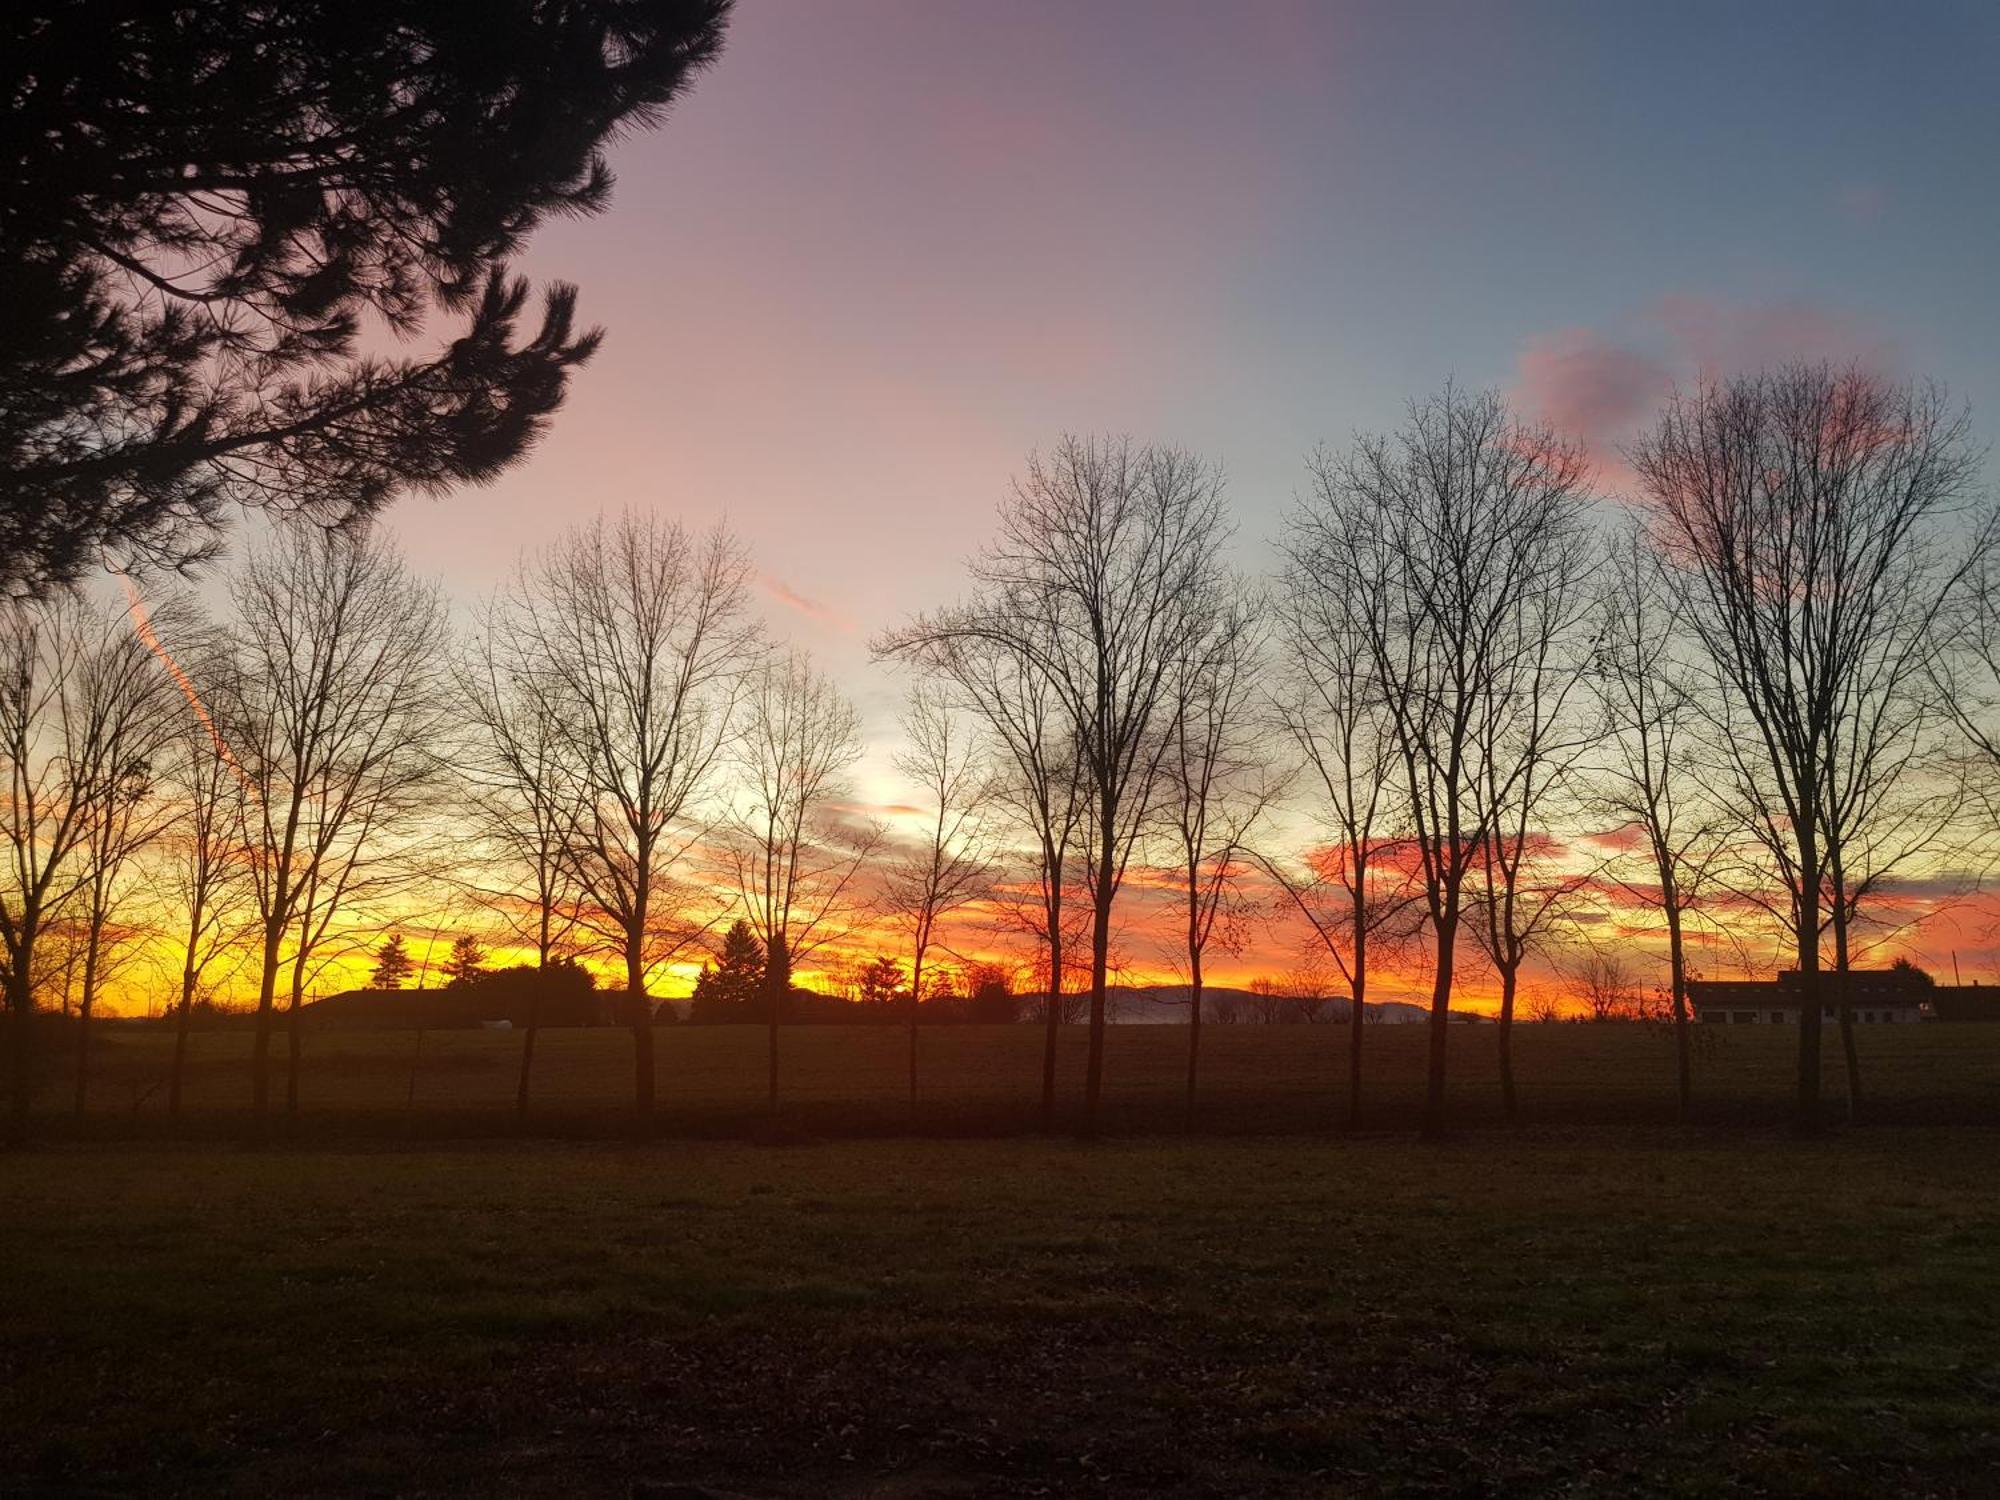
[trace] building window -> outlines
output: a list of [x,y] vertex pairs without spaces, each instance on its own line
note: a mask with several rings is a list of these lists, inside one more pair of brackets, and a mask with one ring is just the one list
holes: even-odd
[[1774,1010],[1769,1013],[1769,1022],[1772,1024],[1785,1024],[1788,1018],[1784,1011]]
[[1754,1023],[1757,1019],[1756,1011],[1736,1011],[1733,1016],[1735,1023]]

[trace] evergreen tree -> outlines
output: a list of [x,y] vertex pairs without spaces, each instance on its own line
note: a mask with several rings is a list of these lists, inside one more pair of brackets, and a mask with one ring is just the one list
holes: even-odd
[[442,967],[447,979],[447,987],[462,987],[473,983],[484,977],[486,971],[484,965],[486,955],[474,936],[463,935],[455,939],[450,955]]
[[705,966],[696,984],[689,1019],[696,1021],[748,1020],[762,983],[765,966],[765,951],[746,922],[739,919],[726,931],[715,966]]
[[879,955],[862,970],[859,981],[860,997],[863,1004],[888,1005],[904,992],[905,977],[901,966],[888,956]]
[[[600,333],[575,326],[575,287],[551,284],[535,323],[527,283],[508,272],[543,219],[600,212],[612,185],[603,144],[624,130],[653,123],[718,54],[729,0],[524,0],[468,5],[405,0],[359,7],[338,0],[133,6],[56,0],[0,9],[0,287],[0,598],[75,580],[106,555],[125,565],[186,565],[212,553],[231,507],[302,511],[324,525],[371,513],[401,492],[488,481],[528,450],[562,400],[570,371],[593,354]],[[410,355],[370,331],[381,326],[432,342]]]
[[1013,994],[1011,982],[1005,970],[996,965],[981,965],[971,977],[972,985],[968,1009],[969,1020],[986,1024],[1013,1024],[1020,1019],[1020,1000]]
[[391,933],[378,950],[377,960],[373,974],[373,986],[378,989],[394,990],[401,989],[414,971],[414,964],[407,951],[401,933]]

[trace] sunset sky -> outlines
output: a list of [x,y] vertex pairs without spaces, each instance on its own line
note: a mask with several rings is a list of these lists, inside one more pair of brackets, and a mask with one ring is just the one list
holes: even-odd
[[[1846,358],[1941,381],[1972,408],[1982,441],[2000,436],[2000,193],[2000,7],[1675,4],[1670,6],[1253,3],[1220,5],[743,0],[723,58],[662,129],[622,142],[610,214],[544,228],[524,269],[581,284],[584,315],[610,332],[540,452],[490,489],[400,504],[390,519],[417,569],[471,600],[574,518],[640,506],[703,524],[725,517],[752,546],[773,631],[811,646],[862,708],[872,744],[858,782],[866,801],[898,800],[889,757],[902,684],[866,658],[872,632],[954,595],[1011,473],[1065,430],[1120,433],[1192,447],[1226,467],[1242,565],[1260,569],[1313,444],[1396,423],[1404,400],[1456,379],[1491,387],[1590,442],[1615,490],[1619,447],[1676,381],[1795,356]],[[1277,951],[1238,962],[1239,977],[1294,962]],[[1963,956],[1992,945],[1981,925],[1952,939]]]

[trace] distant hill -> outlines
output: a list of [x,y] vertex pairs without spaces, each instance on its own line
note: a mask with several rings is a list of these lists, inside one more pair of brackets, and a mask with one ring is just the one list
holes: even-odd
[[345,991],[301,1006],[301,1020],[319,1028],[390,1029],[404,1028],[467,1029],[504,1022],[513,1027],[526,1026],[531,1016],[543,1026],[584,1026],[613,1024],[618,1018],[616,993],[596,991],[587,970],[564,964],[544,972],[527,966],[490,972],[470,984],[419,990],[367,988]]
[[[526,1025],[533,1005],[534,969],[497,972],[470,986],[416,990],[355,989],[306,1003],[300,1017],[309,1026],[340,1029],[472,1029],[504,1021],[515,1028]],[[575,981],[545,983],[536,1019],[545,1027],[619,1025],[619,996]],[[1187,987],[1113,985],[1107,991],[1107,1017],[1115,1024],[1187,1024]],[[1262,1024],[1269,1002],[1244,988],[1204,985],[1204,1020],[1211,1024]],[[792,1024],[836,1022],[850,1018],[857,1024],[882,1021],[883,1015],[801,989],[794,992]],[[1381,1024],[1420,1024],[1428,1021],[1428,1007],[1401,1001],[1368,1002],[1368,1020]],[[1321,1001],[1318,1017],[1324,1024],[1341,1024],[1350,1018],[1346,999]],[[662,1021],[685,1020],[688,1002],[684,1000],[655,1001]],[[1489,1018],[1454,1011],[1453,1021],[1478,1025]],[[1023,996],[1024,1014],[1030,1014],[1036,996]]]

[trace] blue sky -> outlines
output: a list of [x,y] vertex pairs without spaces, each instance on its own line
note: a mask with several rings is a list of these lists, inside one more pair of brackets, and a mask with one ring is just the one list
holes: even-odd
[[1403,403],[1451,378],[1491,386],[1592,442],[1615,485],[1617,445],[1674,381],[1795,357],[1850,359],[1941,381],[1971,406],[1983,442],[2000,434],[2000,196],[2000,5],[971,4],[916,0],[743,0],[724,58],[662,129],[619,145],[614,209],[599,219],[548,226],[525,269],[574,280],[611,337],[539,454],[492,489],[402,505],[394,519],[418,566],[475,595],[574,516],[640,505],[703,523],[726,515],[756,550],[774,630],[814,645],[886,734],[898,684],[866,661],[868,633],[952,593],[1022,455],[1066,430],[1116,432],[1191,446],[1226,466],[1248,564],[1279,523],[1312,445],[1395,423]]

